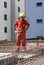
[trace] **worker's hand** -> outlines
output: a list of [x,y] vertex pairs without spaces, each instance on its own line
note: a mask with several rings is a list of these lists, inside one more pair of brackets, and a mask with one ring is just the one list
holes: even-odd
[[17,35],[17,31],[13,31],[16,33]]
[[27,31],[25,30],[25,29],[21,31],[23,32]]

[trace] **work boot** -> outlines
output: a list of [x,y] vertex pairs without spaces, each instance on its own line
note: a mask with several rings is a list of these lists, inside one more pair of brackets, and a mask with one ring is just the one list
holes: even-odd
[[26,51],[26,46],[23,46],[23,50]]
[[19,52],[20,51],[20,47],[18,47],[16,51],[17,52]]

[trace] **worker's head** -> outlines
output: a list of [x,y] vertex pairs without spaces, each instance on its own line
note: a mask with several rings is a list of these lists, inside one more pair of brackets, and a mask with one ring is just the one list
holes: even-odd
[[24,17],[25,19],[25,13],[20,13],[20,17]]
[[20,13],[20,18],[24,19],[26,15],[24,14],[26,13]]

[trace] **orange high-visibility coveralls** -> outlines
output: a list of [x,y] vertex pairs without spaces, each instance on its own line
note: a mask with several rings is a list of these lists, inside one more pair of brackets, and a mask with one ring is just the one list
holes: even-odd
[[16,35],[17,37],[16,42],[17,46],[21,46],[20,45],[22,39],[22,46],[25,46],[26,44],[26,31],[24,31],[26,26],[31,25],[25,20],[24,19],[22,23],[20,19],[19,19],[15,21],[13,25],[14,27],[17,26],[16,31],[17,29],[17,34]]

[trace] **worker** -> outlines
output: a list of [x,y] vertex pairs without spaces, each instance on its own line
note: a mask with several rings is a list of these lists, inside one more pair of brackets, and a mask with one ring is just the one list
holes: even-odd
[[17,19],[13,24],[13,26],[15,30],[14,30],[16,34],[16,39],[17,51],[20,51],[20,46],[22,41],[22,46],[25,51],[26,49],[26,31],[29,27],[30,25],[25,19],[26,15],[25,17],[25,13],[20,13],[20,18]]

